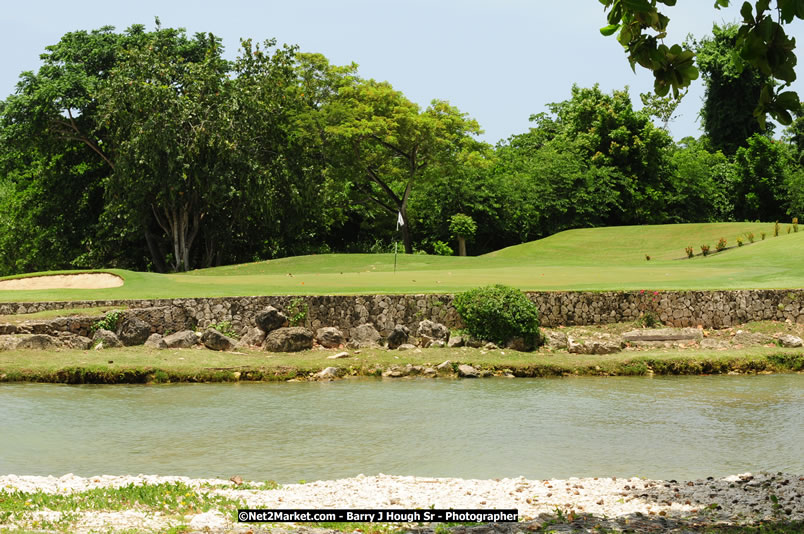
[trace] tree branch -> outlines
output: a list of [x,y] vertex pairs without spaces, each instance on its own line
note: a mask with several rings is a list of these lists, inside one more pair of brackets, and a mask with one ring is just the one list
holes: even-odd
[[68,108],[67,111],[70,121],[69,123],[61,120],[55,120],[56,123],[61,125],[67,129],[73,131],[78,135],[70,135],[65,132],[61,132],[61,135],[67,139],[79,141],[84,143],[101,157],[110,167],[114,171],[115,167],[111,160],[103,153],[97,145],[81,133],[75,122],[70,110]]
[[374,134],[370,134],[369,137],[373,139],[383,146],[395,152],[402,157],[408,160],[412,157],[403,151],[398,147],[381,139],[380,137]]
[[371,193],[369,189],[362,186],[358,184],[357,188],[370,199],[393,214],[397,213],[398,210],[392,207],[375,196]]
[[367,166],[366,169],[367,173],[371,179],[373,181],[383,189],[383,191],[391,197],[396,203],[396,204],[401,205],[402,201],[387,184],[383,181],[379,177],[376,173],[372,168]]

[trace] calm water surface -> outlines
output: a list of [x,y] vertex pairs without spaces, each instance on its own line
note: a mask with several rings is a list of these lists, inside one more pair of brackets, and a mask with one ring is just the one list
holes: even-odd
[[637,476],[684,479],[766,470],[804,474],[804,375],[618,378],[351,381],[324,383],[75,386],[47,384],[0,384],[0,474],[172,474],[199,477],[240,475],[247,479],[290,482],[379,473],[470,478],[604,476]]

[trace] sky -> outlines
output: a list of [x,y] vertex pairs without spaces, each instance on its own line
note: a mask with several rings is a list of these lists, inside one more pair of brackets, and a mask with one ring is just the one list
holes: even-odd
[[[241,37],[261,41],[275,37],[279,43],[297,44],[302,51],[323,53],[333,64],[358,63],[361,77],[387,81],[424,108],[433,99],[446,100],[481,123],[484,139],[492,144],[528,130],[530,115],[547,111],[546,104],[568,100],[573,83],[589,88],[597,82],[606,93],[629,86],[634,107],[641,108],[639,93],[653,90],[653,74],[639,67],[633,74],[622,49],[614,37],[603,37],[598,30],[607,23],[599,0],[262,0],[191,1],[179,0],[97,1],[31,0],[5,4],[0,21],[0,45],[5,52],[0,67],[0,99],[13,92],[20,73],[40,67],[39,55],[66,32],[112,25],[121,31],[136,22],[153,29],[155,16],[159,16],[163,27],[183,27],[190,33],[210,31],[223,39],[227,57],[235,58]],[[682,42],[689,33],[699,38],[711,32],[712,23],[737,22],[741,1],[724,10],[714,10],[712,0],[684,0],[664,12],[671,18],[666,44]],[[698,113],[704,93],[702,82],[697,80],[677,110],[679,117],[669,127],[674,139],[701,135]],[[804,23],[792,23],[787,31],[804,43]]]

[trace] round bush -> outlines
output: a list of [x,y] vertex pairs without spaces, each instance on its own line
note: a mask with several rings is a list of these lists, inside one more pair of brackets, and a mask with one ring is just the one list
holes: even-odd
[[500,285],[494,285],[471,290],[457,295],[454,300],[454,304],[466,327],[467,332],[473,337],[502,345],[520,336],[528,345],[535,346],[540,342],[538,308],[525,294],[516,288]]

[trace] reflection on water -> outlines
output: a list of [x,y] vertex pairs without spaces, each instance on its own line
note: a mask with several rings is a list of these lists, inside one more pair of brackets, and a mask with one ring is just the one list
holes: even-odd
[[804,473],[804,375],[620,378],[351,381],[324,383],[77,386],[42,384],[0,384],[0,474],[173,474],[199,477],[240,475],[247,479],[289,482],[381,473],[472,478],[526,477],[531,478],[567,478],[573,476],[633,476],[685,479],[763,470]]

